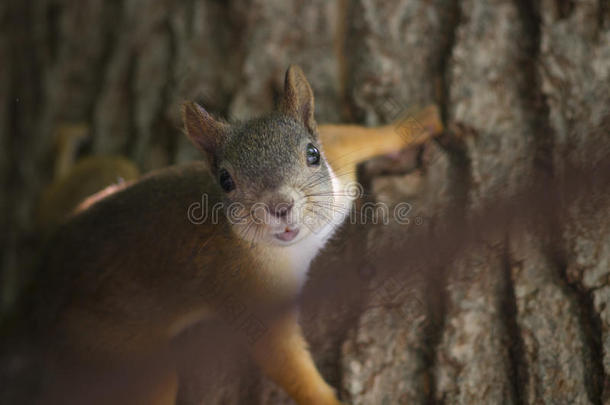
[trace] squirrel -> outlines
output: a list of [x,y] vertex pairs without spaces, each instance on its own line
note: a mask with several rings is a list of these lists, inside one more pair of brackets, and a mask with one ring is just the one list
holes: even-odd
[[[222,316],[225,294],[238,297],[265,325],[265,332],[248,346],[253,358],[265,374],[285,390],[299,404],[340,405],[335,391],[318,372],[299,326],[297,307],[270,317],[267,309],[294,299],[305,282],[310,263],[345,220],[354,202],[344,187],[358,161],[404,147],[409,141],[423,142],[442,129],[435,109],[427,110],[421,119],[429,134],[410,141],[389,127],[376,131],[353,126],[329,126],[320,131],[314,118],[314,94],[301,68],[292,64],[285,74],[284,93],[277,110],[259,118],[230,123],[216,119],[195,102],[184,102],[182,116],[186,135],[203,156],[202,161],[157,170],[86,205],[56,229],[46,248],[33,308],[44,356],[45,372],[40,396],[42,404],[79,403],[73,394],[76,384],[94,384],[100,375],[119,374],[166,350],[173,338],[195,322]],[[175,404],[178,386],[175,364],[168,360],[159,371],[139,373],[140,383],[113,384],[101,395],[87,395],[87,403]],[[198,222],[191,217],[190,207],[205,195],[207,208],[221,204],[221,213]],[[332,165],[344,159],[342,169]]]

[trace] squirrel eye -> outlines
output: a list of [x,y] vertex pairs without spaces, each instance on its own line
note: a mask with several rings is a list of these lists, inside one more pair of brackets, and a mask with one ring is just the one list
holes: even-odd
[[310,142],[307,146],[306,151],[306,156],[307,164],[310,166],[319,165],[320,161],[320,153],[318,149],[311,143]]
[[221,169],[219,173],[219,183],[222,189],[227,193],[235,189],[235,184],[231,176],[226,169]]

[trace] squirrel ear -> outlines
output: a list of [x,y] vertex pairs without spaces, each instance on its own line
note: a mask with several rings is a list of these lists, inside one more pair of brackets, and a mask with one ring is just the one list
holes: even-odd
[[194,145],[208,157],[210,164],[213,164],[213,159],[219,146],[227,135],[229,128],[228,124],[215,120],[206,110],[194,102],[187,101],[182,106],[182,116],[187,136]]
[[313,92],[301,68],[296,65],[290,65],[286,73],[285,80],[285,85],[283,98],[280,105],[281,112],[294,118],[303,124],[312,134],[316,134],[316,123],[314,117],[314,99]]

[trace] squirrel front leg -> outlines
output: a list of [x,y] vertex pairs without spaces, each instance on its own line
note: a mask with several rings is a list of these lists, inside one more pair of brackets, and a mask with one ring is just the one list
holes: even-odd
[[415,112],[411,115],[403,117],[392,124],[379,127],[373,127],[369,128],[357,125],[337,125],[327,124],[319,126],[320,140],[324,148],[324,154],[333,169],[345,184],[356,180],[355,171],[357,164],[376,156],[397,151],[405,147],[421,145],[430,139],[441,134],[444,130],[439,111],[435,105],[430,105],[425,108]]
[[256,361],[267,375],[280,386],[300,405],[340,405],[341,403],[337,398],[334,391],[324,380],[318,371],[314,363],[297,320],[298,316],[295,310],[274,320],[269,329],[253,346],[253,355]]

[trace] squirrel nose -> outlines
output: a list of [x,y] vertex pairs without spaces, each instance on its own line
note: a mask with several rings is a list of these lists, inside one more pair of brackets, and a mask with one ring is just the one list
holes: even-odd
[[281,218],[286,217],[291,210],[294,204],[294,203],[293,199],[289,202],[284,201],[277,203],[271,203],[269,206],[269,212],[276,217]]

